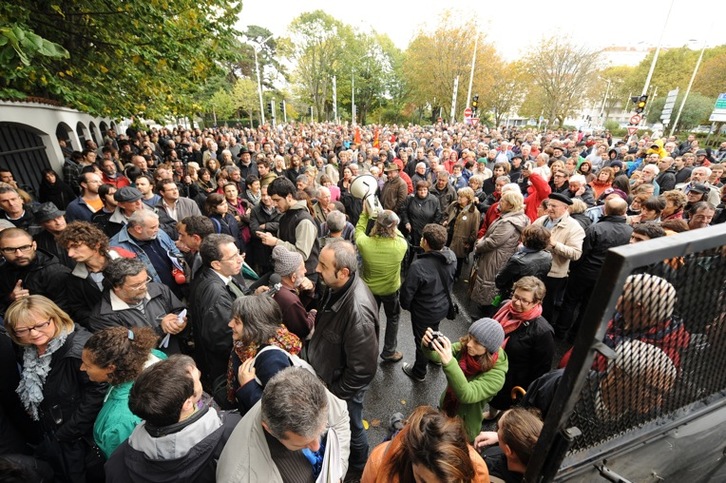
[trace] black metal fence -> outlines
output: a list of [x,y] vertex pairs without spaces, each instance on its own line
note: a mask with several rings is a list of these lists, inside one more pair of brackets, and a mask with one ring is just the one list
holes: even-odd
[[21,187],[37,194],[42,177],[43,169],[50,168],[50,164],[44,143],[38,134],[26,126],[10,123],[0,123],[0,167],[8,168],[13,174],[15,180]]
[[[598,474],[614,481],[640,480],[621,471],[616,477],[606,462],[631,450],[646,451],[649,443],[690,422],[726,407],[726,226],[714,226],[611,250],[585,314],[584,322],[558,388],[533,458],[529,464],[526,481],[544,481],[576,479],[586,481]],[[645,458],[654,469],[649,470],[660,479],[674,473],[673,456],[666,453]]]

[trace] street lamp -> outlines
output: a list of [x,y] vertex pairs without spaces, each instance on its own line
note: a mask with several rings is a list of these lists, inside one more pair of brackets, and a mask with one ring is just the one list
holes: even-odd
[[707,43],[705,39],[698,59],[694,69],[686,91],[680,106],[675,120],[671,126],[671,128],[669,136],[672,136],[680,119],[680,117],[684,108],[686,101],[691,89],[699,68],[706,48]]
[[272,34],[265,39],[261,42],[255,46],[253,45],[256,72],[258,88],[258,92],[260,108],[261,121],[261,125],[265,125],[265,119],[263,101],[262,89],[260,72],[258,60],[258,51],[261,47],[261,45],[266,43],[270,39],[274,36]]

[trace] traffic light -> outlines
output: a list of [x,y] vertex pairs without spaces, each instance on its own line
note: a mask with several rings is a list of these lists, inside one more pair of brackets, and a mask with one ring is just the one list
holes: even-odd
[[642,95],[640,96],[635,96],[631,97],[632,103],[633,101],[636,105],[635,112],[639,114],[643,113],[644,112],[648,97],[648,95]]
[[273,110],[273,106],[272,101],[269,101],[267,104],[267,112],[271,117]]
[[472,103],[472,109],[476,111],[478,107],[478,98],[479,98],[478,94],[477,94],[473,96]]

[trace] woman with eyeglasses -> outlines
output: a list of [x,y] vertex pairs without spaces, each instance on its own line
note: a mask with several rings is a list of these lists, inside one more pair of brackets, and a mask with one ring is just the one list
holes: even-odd
[[492,420],[499,416],[502,410],[509,409],[512,405],[512,389],[518,386],[526,389],[530,383],[550,370],[554,354],[554,330],[542,315],[542,302],[546,292],[544,283],[535,276],[525,276],[513,284],[511,299],[505,302],[493,318],[501,324],[505,334],[504,349],[509,359],[509,366],[502,389],[498,393],[489,403],[489,410],[484,416],[484,420]]
[[82,361],[81,356],[83,347],[91,334],[81,327],[75,325],[67,313],[60,309],[52,300],[40,295],[30,295],[15,301],[6,311],[4,324],[10,337],[21,349],[20,382],[16,391],[32,422],[28,429],[28,437],[35,445],[35,456],[49,462],[55,471],[57,480],[75,482],[103,480],[103,457],[93,441],[93,425],[104,399],[108,385],[91,381],[81,369]]
[[131,329],[123,327],[112,327],[93,334],[85,344],[83,349],[81,370],[85,372],[90,380],[97,383],[107,383],[111,385],[107,394],[102,408],[95,422],[93,432],[95,442],[107,458],[111,455],[116,448],[128,438],[141,419],[130,411],[128,404],[129,395],[136,377],[147,367],[168,357],[162,352],[154,349],[160,338],[152,328],[142,327]]

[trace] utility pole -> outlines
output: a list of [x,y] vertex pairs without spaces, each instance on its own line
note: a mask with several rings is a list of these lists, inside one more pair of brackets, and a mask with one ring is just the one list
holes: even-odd
[[457,76],[454,81],[451,109],[450,116],[452,126],[454,123],[455,125],[456,118],[455,120],[456,104],[457,94],[458,90],[459,76]]
[[478,44],[478,32],[475,38],[475,42],[474,51],[472,59],[471,66],[470,76],[468,88],[466,106],[464,107],[469,107],[471,98],[475,66],[476,57]]

